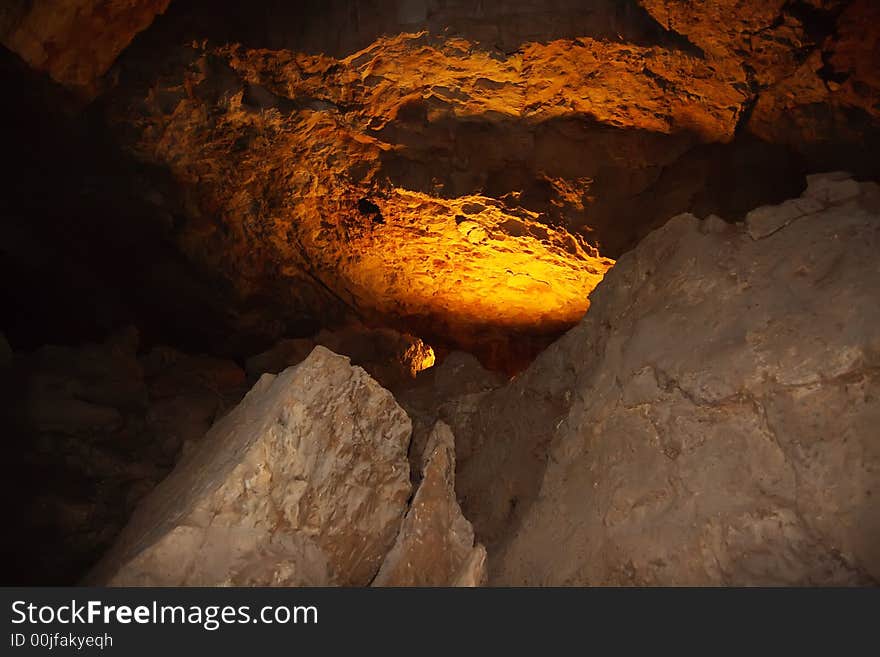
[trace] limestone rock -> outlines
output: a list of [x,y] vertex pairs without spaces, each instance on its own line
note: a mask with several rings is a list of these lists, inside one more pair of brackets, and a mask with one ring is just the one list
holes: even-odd
[[[877,72],[877,50],[880,43],[880,6],[872,0],[854,0],[850,2],[822,2],[825,6],[806,13],[805,22],[818,28],[818,43],[810,44],[810,38],[804,39],[805,55],[795,59],[797,66],[787,71],[778,69],[775,81],[758,95],[748,128],[763,139],[787,144],[827,167],[830,158],[840,166],[853,167],[874,161],[877,143],[876,127],[880,114],[880,77]],[[844,141],[854,146],[846,157],[835,152]],[[792,3],[785,3],[789,7],[797,7]],[[870,124],[876,128],[865,130]]]
[[305,360],[314,349],[316,345],[315,341],[309,338],[297,338],[295,339],[283,339],[267,350],[249,357],[245,363],[245,367],[249,381],[256,382],[264,374],[277,374],[290,367],[298,364]]
[[89,577],[92,583],[118,585],[218,585],[225,584],[276,585],[324,584],[365,585],[374,577],[399,528],[410,489],[407,455],[411,423],[392,397],[359,368],[320,346],[302,363],[276,376],[265,375],[234,410],[217,423],[195,449],[142,503],[118,541]]
[[171,0],[117,0],[109,3],[103,0],[12,0],[0,12],[0,41],[8,48],[19,54],[31,67],[48,73],[55,81],[88,94],[92,92],[97,79],[106,72],[119,54],[139,32],[151,24],[156,15],[165,11]]
[[[597,291],[585,320],[556,344],[524,379],[533,378],[539,370],[564,386],[554,395],[568,408],[554,426],[540,491],[495,561],[494,584],[788,585],[877,583],[880,579],[880,374],[880,270],[877,265],[880,216],[865,199],[872,186],[858,185],[859,195],[820,196],[833,204],[801,217],[759,240],[742,229],[705,233],[694,216],[678,216],[622,258]],[[834,189],[852,190],[850,181],[834,175]],[[488,436],[489,460],[499,453]],[[505,392],[516,400],[515,386]]]
[[453,587],[464,588],[471,588],[485,586],[488,579],[487,552],[485,548],[482,544],[478,544],[471,553],[467,560],[461,567],[452,584]]
[[861,192],[860,185],[846,172],[838,171],[821,174],[814,174],[807,177],[807,188],[803,196],[827,204],[833,204],[842,202],[858,196]]
[[[464,514],[473,524],[477,535],[493,555],[502,547],[512,528],[518,525],[522,513],[537,496],[546,462],[548,445],[573,400],[572,388],[577,372],[574,363],[579,360],[559,345],[576,341],[574,329],[539,355],[532,365],[502,387],[498,383],[483,390],[448,399],[439,407],[439,417],[452,426],[456,437],[456,456],[458,460],[456,487]],[[581,359],[591,354],[589,345],[583,342]]]
[[374,586],[479,586],[485,580],[486,554],[482,545],[474,545],[473,527],[462,514],[455,495],[455,460],[454,437],[448,426],[439,421],[433,428],[423,455],[422,480],[409,508],[394,546],[386,557],[373,583]]
[[797,63],[797,49],[811,45],[802,22],[786,6],[785,0],[744,1],[740,0],[718,0],[694,3],[687,0],[638,0],[662,26],[685,37],[703,52],[704,57],[713,60],[722,66],[732,64],[739,67],[743,61],[751,68],[758,82],[766,84],[793,69]]
[[441,364],[435,367],[431,373],[432,379],[432,392],[437,400],[444,402],[463,395],[476,394],[497,388],[507,380],[500,374],[488,371],[482,367],[477,359],[470,354],[455,351],[446,355]]

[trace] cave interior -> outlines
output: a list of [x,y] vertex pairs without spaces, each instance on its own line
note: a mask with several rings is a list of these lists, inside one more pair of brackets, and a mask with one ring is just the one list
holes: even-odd
[[[480,465],[489,430],[456,446],[462,508],[490,555],[512,550],[552,454],[545,420],[569,409],[542,354],[590,315],[591,294],[636,249],[654,249],[651,235],[685,212],[721,230],[737,230],[752,210],[802,196],[810,174],[845,170],[860,185],[880,178],[880,13],[871,0],[500,0],[251,0],[13,1],[0,10],[5,176],[2,204],[2,382],[10,468],[5,480],[11,520],[4,543],[4,584],[72,584],[81,580],[111,546],[140,502],[263,375],[299,363],[319,344],[350,358],[392,393],[412,417],[412,484],[430,471],[418,465],[433,419],[447,413],[454,392],[472,399],[546,376],[551,382],[519,399],[540,408],[521,423],[524,459],[508,463],[511,494],[495,499],[496,465]],[[877,571],[863,565],[852,570],[876,585]],[[514,413],[515,402],[494,401],[493,412]]]

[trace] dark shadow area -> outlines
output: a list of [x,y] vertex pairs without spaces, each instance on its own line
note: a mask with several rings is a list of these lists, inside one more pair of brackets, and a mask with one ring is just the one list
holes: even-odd
[[[138,325],[145,344],[170,344],[186,350],[245,356],[277,336],[244,329],[243,322],[260,300],[239,300],[226,282],[182,256],[173,239],[184,214],[184,200],[165,170],[139,161],[114,144],[99,111],[66,111],[75,104],[59,87],[28,69],[15,55],[4,49],[0,55],[1,72],[17,91],[16,103],[3,103],[4,146],[9,194],[4,194],[0,211],[5,236],[0,252],[0,272],[10,284],[2,288],[3,331],[16,352],[45,344],[73,344],[99,339],[127,325]],[[296,318],[291,318],[286,329],[310,335],[317,327],[306,317],[298,328]]]
[[858,179],[873,180],[880,178],[880,159],[876,156],[880,148],[880,131],[874,118],[864,110],[858,107],[812,103],[799,106],[781,116],[775,128],[781,134],[797,134],[797,126],[807,123],[814,126],[815,133],[822,136],[810,142],[792,144],[803,156],[811,172],[842,170],[850,172]]
[[698,56],[702,52],[684,37],[661,26],[634,0],[556,0],[539,4],[529,0],[513,0],[502,4],[487,1],[401,0],[258,0],[245,3],[234,0],[175,0],[163,16],[159,16],[152,27],[136,39],[132,47],[150,49],[204,39],[214,44],[240,43],[249,48],[287,49],[342,58],[363,49],[380,37],[426,30],[432,33],[462,37],[489,51],[512,53],[525,43],[584,37],[684,50]]

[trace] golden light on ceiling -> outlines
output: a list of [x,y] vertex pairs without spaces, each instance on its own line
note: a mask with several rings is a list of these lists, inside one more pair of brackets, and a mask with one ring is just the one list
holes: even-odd
[[458,336],[473,335],[490,327],[498,331],[525,331],[539,327],[551,330],[577,323],[589,305],[588,296],[615,261],[600,256],[597,251],[570,233],[541,224],[536,214],[520,209],[514,214],[497,200],[478,196],[439,200],[418,192],[396,189],[387,198],[376,201],[384,223],[351,239],[348,252],[335,266],[348,294],[357,299],[360,307],[377,316],[417,319],[434,323],[437,333]]
[[[563,111],[560,94],[576,97],[589,90],[568,74],[554,81],[566,68],[558,45],[535,46],[501,62],[457,39],[430,45],[424,35],[400,35],[343,60],[285,52],[251,51],[232,46],[205,52],[184,76],[158,83],[146,98],[152,113],[136,118],[142,152],[167,165],[192,194],[193,218],[178,237],[185,251],[228,274],[242,296],[268,293],[299,308],[311,302],[297,291],[311,281],[354,310],[359,318],[373,324],[391,324],[474,351],[510,334],[552,336],[578,322],[589,306],[589,295],[613,263],[580,237],[523,208],[476,192],[451,198],[436,189],[416,191],[393,181],[386,167],[389,158],[405,149],[394,129],[411,105],[427,112],[415,125],[435,126],[437,121],[545,120]],[[550,180],[558,203],[580,208],[589,179]],[[597,49],[569,51],[599,71],[618,51],[607,44]],[[588,100],[595,114],[614,124],[615,102],[593,90]],[[214,78],[241,81],[218,91],[210,86]],[[170,95],[181,99],[171,107],[166,100]],[[443,137],[438,131],[422,138]]]

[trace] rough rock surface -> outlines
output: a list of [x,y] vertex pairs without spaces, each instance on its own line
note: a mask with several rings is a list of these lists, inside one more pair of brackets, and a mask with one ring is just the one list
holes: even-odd
[[[491,114],[500,124],[517,118],[526,105],[519,65],[468,52],[466,45],[404,34],[342,61],[288,52],[250,51],[235,47],[177,53],[167,75],[135,89],[121,89],[117,99],[117,125],[132,149],[149,161],[168,166],[187,194],[189,210],[200,216],[180,227],[178,245],[189,257],[226,276],[240,297],[276,298],[281,319],[308,316],[330,325],[347,316],[403,328],[429,340],[437,336],[492,358],[492,348],[519,334],[536,338],[531,352],[578,319],[589,304],[583,292],[592,288],[614,262],[601,256],[582,236],[541,220],[539,213],[481,194],[466,153],[459,154],[460,167],[449,167],[453,153],[431,154],[434,141],[441,149],[461,117]],[[553,197],[581,207],[585,181],[548,185]],[[494,153],[493,171],[508,170],[503,150],[488,151],[491,135],[479,143],[461,139],[464,149]],[[412,164],[408,151],[437,163],[433,172]],[[461,184],[441,180],[443,171],[464,170]],[[462,107],[454,98],[463,84],[475,93]],[[418,77],[411,79],[399,76],[404,62]],[[481,65],[480,75],[489,81],[480,86],[474,72]],[[526,142],[518,150],[533,150]]]
[[439,421],[433,428],[424,451],[421,482],[408,510],[399,534],[393,547],[386,557],[373,583],[374,586],[398,587],[405,586],[478,586],[484,583],[486,575],[486,552],[483,546],[474,544],[473,527],[463,515],[456,499],[455,488],[455,453],[454,436],[447,425]]
[[834,142],[865,143],[858,160],[872,159],[878,138],[867,128],[880,119],[880,78],[878,74],[878,46],[880,39],[880,6],[870,0],[858,0],[848,3],[835,3],[839,17],[833,28],[827,28],[822,48],[809,53],[794,70],[788,71],[757,99],[749,129],[762,138],[788,145],[814,158],[831,158],[840,165],[856,166],[855,158],[850,157],[851,162],[840,161],[840,156],[834,153]]
[[[880,114],[880,79],[878,75],[878,42],[880,38],[880,6],[871,0],[809,0],[802,2],[779,0],[742,1],[638,0],[661,25],[684,36],[703,51],[704,57],[717,67],[727,70],[739,69],[744,72],[753,106],[748,116],[748,129],[764,139],[788,145],[815,159],[819,157],[836,159],[833,145],[845,143],[855,146],[868,135],[870,143],[876,143],[876,127]],[[859,159],[873,157],[869,146],[860,152]]]
[[[855,183],[843,174],[811,176],[795,217],[790,204],[757,210],[746,225],[681,215],[651,235],[623,258],[594,294],[592,307],[582,323],[549,349],[521,379],[555,374],[561,389],[554,395],[563,408],[550,432],[550,451],[539,493],[492,560],[494,584],[876,584],[880,579],[880,347],[880,266],[880,188],[874,183]],[[511,446],[494,447],[489,435],[486,451],[497,453]],[[516,384],[498,393],[517,399]],[[751,230],[769,222],[773,230]]]
[[143,502],[116,544],[87,579],[94,583],[118,585],[300,585],[313,584],[365,585],[373,579],[399,528],[410,492],[407,452],[411,430],[410,420],[389,394],[360,369],[320,346],[302,363],[277,376],[265,375],[236,408],[215,425],[198,447]]
[[94,91],[97,81],[109,68],[122,50],[127,47],[135,35],[151,24],[155,16],[168,8],[169,0],[22,0],[6,0],[0,11],[0,43],[15,52],[33,68],[48,73],[55,81],[90,96]]

